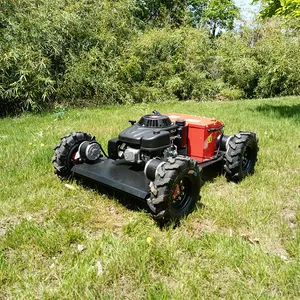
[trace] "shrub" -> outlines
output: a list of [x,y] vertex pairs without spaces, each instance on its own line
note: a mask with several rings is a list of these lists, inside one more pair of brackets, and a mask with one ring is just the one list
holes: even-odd
[[237,33],[230,32],[224,35],[217,41],[218,53],[218,65],[221,72],[224,83],[231,87],[235,87],[244,91],[246,97],[271,97],[279,95],[300,95],[300,76],[298,71],[300,67],[300,38],[299,31],[292,30],[282,26],[281,20],[271,20],[255,27],[244,27]]
[[220,87],[219,75],[215,65],[215,51],[213,47],[213,43],[206,31],[202,31],[193,28],[185,31],[184,50],[182,55],[181,70],[181,77],[184,83],[184,86],[182,94],[182,99],[206,100],[214,98]]
[[222,101],[227,101],[238,100],[244,97],[244,91],[239,89],[229,88],[224,88],[217,94],[216,99]]
[[[10,109],[7,104],[25,109],[36,109],[47,106],[62,97],[73,100],[77,96],[83,95],[88,96],[98,90],[96,79],[102,80],[101,75],[93,79],[93,69],[86,74],[88,83],[85,87],[84,80],[79,79],[86,70],[78,70],[82,67],[91,67],[86,61],[91,61],[94,54],[94,48],[99,49],[102,58],[107,60],[106,66],[120,53],[122,43],[126,42],[131,33],[135,32],[134,25],[135,20],[131,13],[133,0],[116,1],[106,0],[100,2],[96,0],[83,1],[48,0],[50,1],[30,0],[19,1],[7,0],[0,4],[0,39],[1,44],[0,67],[1,72],[0,95],[0,106]],[[105,98],[110,102],[118,88],[113,86],[107,89],[100,102]],[[70,93],[72,86],[66,87],[69,81],[74,87],[76,83],[85,91]],[[114,83],[112,77],[109,82],[103,82],[99,89]],[[107,71],[107,67],[99,71],[103,73]],[[76,75],[74,70],[82,72]],[[113,65],[108,68],[113,70]]]
[[[211,47],[211,41],[208,34],[197,29],[187,28],[175,29],[171,31],[167,28],[161,29],[152,29],[140,35],[133,40],[125,51],[119,63],[119,80],[132,87],[129,91],[137,90],[140,85],[144,91],[148,91],[148,99],[153,98],[159,94],[166,98],[176,98],[180,100],[189,99],[205,99],[213,97],[219,90],[219,82],[215,73],[214,58],[214,51]],[[150,98],[149,93],[152,92],[155,93]],[[160,93],[156,89],[163,89]],[[132,98],[136,99],[136,95]]]
[[261,38],[256,45],[256,54],[257,60],[260,66],[258,84],[255,90],[256,97],[268,97],[290,95],[300,95],[300,36],[299,31],[289,30],[287,27],[283,28],[278,20],[274,19],[263,26],[260,32]]
[[0,110],[2,115],[4,115],[8,112],[16,112],[24,109],[31,110],[36,110],[47,103],[49,99],[55,92],[55,82],[51,76],[49,59],[42,55],[40,51],[32,49],[28,47],[23,48],[16,46],[11,50],[5,52],[0,59],[0,67],[1,71],[0,78]]
[[217,63],[221,73],[222,79],[228,86],[236,88],[243,91],[246,97],[254,97],[254,89],[256,88],[259,74],[259,65],[255,57],[255,43],[253,43],[253,35],[255,35],[255,31],[244,27],[244,30],[240,33],[236,33],[230,32],[223,35],[218,42],[218,59]]
[[85,99],[85,101],[92,101],[98,104],[107,104],[122,103],[122,85],[116,79],[115,58],[108,59],[105,54],[98,47],[94,47],[88,51],[82,52],[79,57],[77,56],[71,56],[66,64],[66,72],[60,86],[59,93],[60,98],[70,100],[74,105],[78,99]]

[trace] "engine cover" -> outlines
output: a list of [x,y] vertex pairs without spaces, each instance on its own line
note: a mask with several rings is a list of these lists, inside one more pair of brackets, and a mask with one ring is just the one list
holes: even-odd
[[173,123],[167,116],[163,115],[144,115],[138,123],[131,126],[126,129],[119,134],[119,140],[133,147],[138,148],[142,150],[149,151],[154,151],[164,149],[170,146],[170,136],[174,134],[178,126]]
[[153,151],[163,149],[169,147],[170,143],[170,132],[163,130],[159,130],[152,128],[148,128],[142,127],[138,125],[134,125],[124,130],[124,131],[119,134],[119,140],[129,145],[139,149],[149,151]]

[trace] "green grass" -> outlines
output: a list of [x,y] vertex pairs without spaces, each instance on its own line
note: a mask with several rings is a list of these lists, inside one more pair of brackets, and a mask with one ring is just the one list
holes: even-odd
[[[300,187],[300,97],[288,97],[286,98],[229,102],[169,102],[162,104],[143,104],[132,106],[108,107],[96,109],[72,109],[38,115],[25,114],[19,118],[0,119],[0,298],[89,299],[97,298],[102,299],[140,299],[253,298],[300,298],[300,215],[299,211]],[[70,189],[54,175],[51,160],[54,146],[62,136],[72,131],[86,131],[96,136],[103,145],[128,125],[128,119],[136,119],[154,109],[164,112],[176,112],[210,116],[225,121],[227,135],[244,129],[256,132],[259,138],[260,152],[255,174],[239,184],[227,183],[223,176],[205,184],[201,191],[203,207],[199,205],[197,209],[175,229],[169,228],[161,230],[145,212],[127,209],[116,200],[71,182],[75,190]],[[83,245],[84,251],[78,251],[78,245]]]

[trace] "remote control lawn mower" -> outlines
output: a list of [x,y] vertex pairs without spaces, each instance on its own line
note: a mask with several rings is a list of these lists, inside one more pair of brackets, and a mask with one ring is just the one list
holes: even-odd
[[233,135],[227,135],[223,133],[224,124],[216,119],[173,113],[164,115],[154,110],[153,114],[143,115],[139,121],[129,120],[131,125],[119,134],[118,138],[114,138],[108,141],[107,155],[101,145],[90,134],[83,132],[74,132],[62,138],[59,144],[54,147],[55,152],[52,160],[54,167],[54,172],[62,179],[73,177],[82,178],[98,183],[109,188],[146,202],[153,218],[162,224],[177,221],[191,212],[200,196],[200,189],[203,182],[202,178],[208,168],[218,168],[220,172],[224,171],[228,180],[238,182],[254,172],[258,150],[258,140],[255,133],[243,131]]

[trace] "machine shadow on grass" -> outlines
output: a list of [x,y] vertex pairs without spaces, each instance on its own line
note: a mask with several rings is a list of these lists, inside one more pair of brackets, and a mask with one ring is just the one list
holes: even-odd
[[276,117],[287,118],[292,118],[296,121],[294,122],[300,123],[300,104],[290,105],[278,105],[265,104],[258,106],[255,110],[268,116],[272,116],[275,114]]
[[[102,194],[109,198],[113,202],[115,200],[126,208],[132,211],[138,212],[143,211],[147,213],[149,218],[151,218],[151,214],[146,202],[140,199],[113,189],[102,185],[98,183],[89,181],[89,180],[82,178],[77,178],[76,180],[77,184],[81,185],[86,189],[95,191],[100,194]],[[173,230],[180,225],[180,221],[176,222],[177,223],[162,224],[155,222],[157,226],[161,229],[173,227]]]

